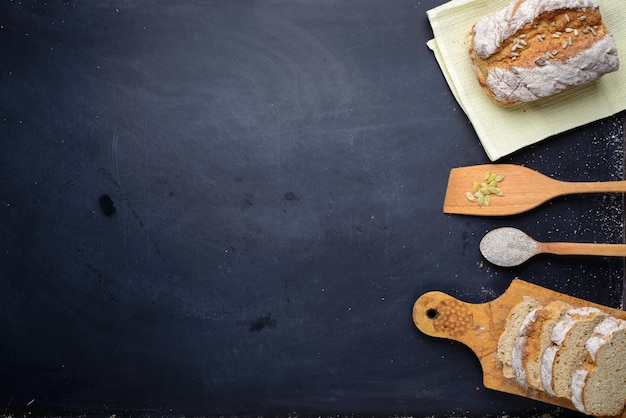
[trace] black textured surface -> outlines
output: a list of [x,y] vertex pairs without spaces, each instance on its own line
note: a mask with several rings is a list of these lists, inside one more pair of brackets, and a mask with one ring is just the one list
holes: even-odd
[[[504,219],[449,216],[441,212],[448,172],[452,167],[488,162],[470,124],[452,97],[426,41],[432,36],[425,12],[444,1],[373,0],[259,1],[171,1],[7,1],[0,3],[0,267],[0,412],[96,414],[140,412],[165,415],[331,415],[530,415],[545,412],[570,415],[540,403],[483,389],[479,364],[466,346],[421,335],[411,321],[411,304],[425,291],[441,290],[467,302],[486,302],[498,296],[516,276],[558,291],[617,307],[622,303],[622,263],[621,259],[539,256],[517,269],[499,269],[483,261],[477,246],[484,233],[500,225],[515,225],[541,240],[622,242],[622,195],[595,195],[562,197],[526,214]],[[506,159],[565,180],[618,180],[623,174],[623,117],[619,115],[552,138]]]

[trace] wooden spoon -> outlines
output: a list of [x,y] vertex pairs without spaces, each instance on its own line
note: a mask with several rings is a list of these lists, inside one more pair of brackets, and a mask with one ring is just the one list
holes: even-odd
[[[511,164],[488,164],[451,169],[443,207],[443,213],[483,216],[497,216],[518,214],[532,209],[555,197],[568,194],[585,193],[626,192],[626,181],[594,182],[566,182],[553,179],[535,171],[524,167]],[[477,196],[471,202],[465,194],[473,192],[474,181],[480,183],[485,182],[486,173],[504,176],[504,180],[498,183],[497,188],[501,190],[502,196],[493,193],[489,195],[490,203],[479,206]]]
[[503,267],[509,267],[518,266],[537,254],[545,253],[559,255],[582,255],[605,256],[626,256],[626,244],[571,243],[567,242],[538,242],[520,230],[510,227],[502,227],[491,231],[484,236],[479,245],[482,254],[490,263]]

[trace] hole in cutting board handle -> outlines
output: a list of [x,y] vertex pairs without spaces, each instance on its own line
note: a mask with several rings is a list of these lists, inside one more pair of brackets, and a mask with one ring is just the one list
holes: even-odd
[[436,309],[432,308],[431,308],[426,311],[426,315],[429,319],[434,320],[438,318],[439,314],[439,313]]

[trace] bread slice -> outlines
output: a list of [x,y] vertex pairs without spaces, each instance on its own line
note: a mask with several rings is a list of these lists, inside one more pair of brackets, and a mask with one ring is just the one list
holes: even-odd
[[[573,373],[586,361],[586,353],[585,344],[598,324],[608,316],[596,308],[585,307],[568,310],[563,319],[554,326],[551,337],[554,345],[546,350],[542,359],[542,363],[550,359],[545,357],[548,351],[558,347],[554,353],[554,359],[551,365],[551,391],[546,387],[548,392],[560,397],[571,398],[571,386]],[[543,379],[544,386],[548,383]],[[550,365],[541,364],[549,367]]]
[[619,62],[615,40],[603,22],[598,3],[594,0],[512,0],[508,5],[478,20],[472,29],[469,39],[469,55],[480,86],[499,104],[509,106],[546,97],[575,86],[585,84],[619,68]]
[[522,387],[527,387],[526,370],[524,360],[527,355],[527,344],[532,342],[529,338],[529,334],[533,327],[537,319],[537,314],[541,309],[541,307],[536,307],[529,312],[522,321],[518,330],[518,335],[514,341],[511,356],[511,361],[514,373],[515,379]]
[[540,303],[530,297],[524,296],[522,301],[513,307],[507,318],[505,329],[499,339],[496,354],[496,360],[501,366],[504,377],[511,379],[515,378],[515,373],[512,362],[512,354],[515,341],[519,335],[520,327],[527,316],[530,312],[540,307]]
[[542,381],[540,368],[542,355],[546,349],[552,345],[551,333],[554,327],[565,315],[568,310],[573,307],[562,301],[553,301],[536,311],[535,319],[527,333],[526,338],[525,354],[522,360],[522,364],[525,371],[526,384],[530,387],[538,390],[545,391]]
[[591,337],[587,341],[585,345],[587,355],[586,362],[574,372],[572,379],[572,402],[577,409],[586,414],[597,416],[612,416],[619,415],[623,412],[626,401],[626,322],[612,317],[608,317],[595,327]]

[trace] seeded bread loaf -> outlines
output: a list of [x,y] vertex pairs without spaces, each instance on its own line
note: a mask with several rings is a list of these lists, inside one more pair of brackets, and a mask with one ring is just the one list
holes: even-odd
[[512,362],[512,354],[515,341],[519,335],[519,329],[528,314],[541,306],[535,299],[528,297],[524,297],[521,302],[514,307],[507,318],[505,329],[498,342],[496,356],[496,360],[501,364],[503,375],[507,378],[515,378],[515,373]]
[[586,361],[574,374],[572,381],[572,401],[576,408],[584,413],[596,416],[612,416],[622,414],[626,401],[626,322],[610,317],[596,326],[592,335],[585,344],[587,355]]
[[581,308],[568,310],[563,319],[556,324],[552,332],[552,340],[559,347],[556,353],[552,366],[552,389],[555,395],[560,397],[571,398],[571,389],[572,375],[584,362],[586,357],[585,344],[596,326],[607,316],[597,309],[584,307],[586,308]]
[[558,93],[569,88],[589,83],[605,74],[618,70],[619,62],[615,41],[603,22],[597,0],[514,0],[505,7],[479,20],[472,29],[469,39],[469,55],[479,83],[489,96],[502,105],[509,106],[532,101]]

